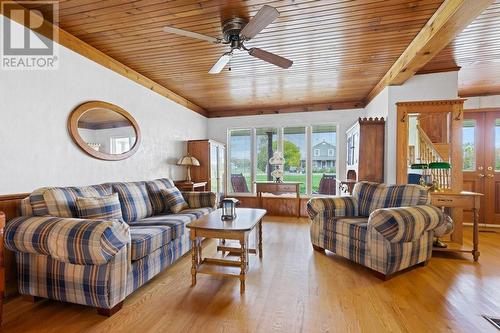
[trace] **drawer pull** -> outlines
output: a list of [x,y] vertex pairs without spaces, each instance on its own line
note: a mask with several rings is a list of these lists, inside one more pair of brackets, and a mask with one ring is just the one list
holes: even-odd
[[453,199],[444,199],[438,198],[437,201],[440,202],[453,202]]

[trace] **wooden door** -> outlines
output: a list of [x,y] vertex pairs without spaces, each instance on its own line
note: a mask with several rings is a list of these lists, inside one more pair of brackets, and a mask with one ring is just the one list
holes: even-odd
[[485,223],[492,224],[500,224],[500,111],[492,112],[486,112],[484,117],[485,121],[485,142],[484,147],[485,151],[484,176],[484,184],[485,204],[484,208],[485,218]]
[[[484,113],[466,112],[464,118],[462,135],[463,153],[463,190],[481,193],[484,193],[484,151]],[[479,219],[480,223],[484,223],[484,199],[482,199]],[[464,222],[472,222],[472,211],[464,211]]]
[[[485,194],[481,202],[480,219],[480,223],[491,224],[500,224],[500,110],[498,111],[476,112],[466,112],[464,118],[463,138],[464,160],[464,190],[469,190]],[[464,221],[469,222],[473,219],[470,212],[465,212]]]

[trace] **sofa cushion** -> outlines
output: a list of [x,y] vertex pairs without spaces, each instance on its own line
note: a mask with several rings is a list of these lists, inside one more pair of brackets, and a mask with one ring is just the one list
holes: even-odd
[[174,187],[174,188],[162,190],[161,193],[162,194],[165,205],[172,213],[176,214],[189,207],[182,194],[179,190],[178,188]]
[[208,207],[207,208],[203,208],[187,209],[177,214],[159,215],[146,218],[135,222],[133,226],[168,226],[172,228],[172,237],[173,239],[177,238],[181,236],[185,233],[185,225],[190,222],[195,220],[202,216],[207,214],[214,210]]
[[131,237],[131,260],[139,260],[163,246],[168,244],[172,239],[172,228],[168,226],[164,225],[138,226],[133,225],[130,229]]
[[113,193],[113,194],[105,196],[97,197],[78,197],[76,200],[76,204],[78,212],[78,217],[84,219],[119,220],[123,220],[123,218],[119,198],[117,193]]
[[31,203],[33,207],[33,213],[38,216],[48,215],[58,217],[74,218],[78,217],[78,213],[76,205],[76,199],[79,197],[97,197],[111,194],[111,187],[104,185],[92,185],[94,186],[72,187],[53,187],[36,190],[32,193]]
[[124,222],[131,223],[150,216],[153,214],[153,210],[146,188],[145,182],[131,182],[129,183],[113,183],[112,185],[113,191],[117,192],[119,196]]
[[343,235],[351,238],[359,240],[366,241],[368,221],[368,218],[362,217],[340,217],[338,218],[331,218],[325,225],[328,231],[332,231],[337,234]]
[[174,187],[173,182],[169,179],[163,178],[159,179],[145,182],[146,186],[152,206],[153,210],[153,215],[158,215],[170,212],[167,206],[166,208],[161,191],[167,189]]
[[360,182],[355,185],[353,192],[353,196],[357,198],[358,202],[358,214],[361,216],[368,216],[374,211],[381,208],[402,207],[428,204],[430,201],[430,196],[427,189],[421,186],[409,184],[405,185],[389,185],[367,182]]

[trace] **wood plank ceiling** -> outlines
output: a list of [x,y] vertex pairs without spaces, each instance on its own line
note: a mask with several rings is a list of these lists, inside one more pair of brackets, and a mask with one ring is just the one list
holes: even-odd
[[[193,0],[61,0],[58,25],[63,29],[142,74],[217,115],[248,110],[269,110],[285,108],[306,109],[328,109],[362,106],[365,98],[441,4],[444,0],[320,0],[289,0],[277,1],[249,0],[245,1]],[[231,64],[232,71],[226,70],[217,75],[208,75],[208,71],[227,47],[165,33],[161,29],[167,25],[217,37],[221,36],[221,21],[236,16],[249,19],[265,4],[275,6],[281,13],[280,17],[247,45],[262,48],[294,60],[294,66],[288,70],[277,68],[245,54],[237,54]]]
[[442,51],[421,70],[421,72],[433,72],[462,67],[459,71],[459,93],[460,97],[500,94],[500,0],[497,0],[480,15]]

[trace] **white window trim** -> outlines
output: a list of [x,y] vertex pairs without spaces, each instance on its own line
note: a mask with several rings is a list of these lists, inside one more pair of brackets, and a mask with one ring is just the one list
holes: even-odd
[[[333,150],[338,149],[338,146],[341,141],[339,136],[340,130],[340,125],[335,122],[331,123],[324,123],[296,124],[290,124],[278,126],[263,126],[241,127],[235,127],[227,128],[226,135],[227,140],[226,161],[226,169],[228,194],[238,196],[247,196],[251,197],[256,195],[256,188],[255,184],[257,171],[256,148],[257,150],[257,137],[256,133],[258,129],[265,128],[275,128],[277,131],[278,149],[283,152],[284,146],[284,129],[290,127],[305,127],[306,161],[305,165],[306,171],[306,193],[300,196],[303,198],[313,197],[317,195],[312,193],[312,181],[313,159],[312,136],[312,130],[314,126],[321,125],[328,125],[335,126],[336,140]],[[250,193],[241,193],[228,191],[231,186],[231,172],[230,153],[231,149],[230,142],[230,132],[236,130],[251,130],[251,158],[252,162],[251,179],[251,188],[249,188]],[[335,164],[337,177],[338,179],[338,166],[340,165],[339,156],[337,156]]]

